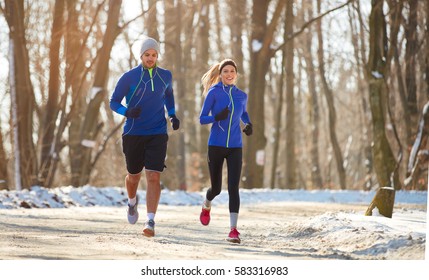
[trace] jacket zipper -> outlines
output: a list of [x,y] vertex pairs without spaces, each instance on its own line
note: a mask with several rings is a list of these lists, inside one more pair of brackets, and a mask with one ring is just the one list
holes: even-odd
[[231,85],[229,92],[229,96],[232,107],[230,119],[229,120],[228,133],[226,147],[229,148],[230,132],[231,131],[232,119],[234,112],[234,103],[233,101],[231,91],[232,93],[232,87]]

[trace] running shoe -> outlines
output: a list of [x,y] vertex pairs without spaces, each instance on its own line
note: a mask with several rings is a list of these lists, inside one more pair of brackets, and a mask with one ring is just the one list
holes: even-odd
[[203,204],[202,209],[200,216],[200,223],[201,221],[202,225],[207,226],[209,224],[210,220],[210,213],[211,207],[206,208]]
[[155,223],[152,219],[145,222],[145,226],[143,230],[143,235],[147,237],[153,237],[155,235],[155,231],[154,226],[155,228]]
[[236,228],[232,228],[227,238],[227,242],[228,241],[232,243],[235,243],[240,244],[241,240],[239,237],[240,234]]
[[136,198],[136,204],[133,206],[128,205],[127,213],[128,221],[131,224],[135,224],[138,220],[139,216],[138,209],[138,195]]

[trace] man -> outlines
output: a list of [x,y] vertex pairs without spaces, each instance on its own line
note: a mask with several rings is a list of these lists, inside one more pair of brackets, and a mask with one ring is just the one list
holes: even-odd
[[[135,224],[139,218],[137,189],[144,168],[147,182],[146,198],[147,218],[143,232],[144,236],[151,237],[155,236],[155,217],[161,193],[160,176],[165,167],[164,163],[166,155],[168,137],[164,106],[168,113],[173,130],[178,130],[180,122],[175,113],[175,105],[172,84],[172,75],[170,71],[156,66],[159,52],[159,44],[154,38],[146,38],[142,43],[140,51],[141,64],[125,73],[119,79],[110,100],[110,106],[113,111],[126,117],[122,140],[128,175],[124,178],[128,196],[128,204],[127,215],[129,224]],[[126,106],[120,104],[125,97]]]

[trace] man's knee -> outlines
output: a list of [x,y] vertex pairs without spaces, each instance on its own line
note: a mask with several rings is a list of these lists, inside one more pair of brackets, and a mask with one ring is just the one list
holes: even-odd
[[137,174],[128,174],[126,177],[126,179],[129,183],[134,184],[138,184],[140,180],[141,174],[141,173]]
[[146,173],[146,177],[148,184],[159,184],[160,182],[160,173],[155,171],[147,171]]

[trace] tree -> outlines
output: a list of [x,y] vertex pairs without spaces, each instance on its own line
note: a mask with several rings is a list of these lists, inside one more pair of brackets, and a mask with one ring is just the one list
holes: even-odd
[[64,34],[64,14],[65,4],[64,0],[56,0],[55,4],[51,36],[51,40],[49,54],[50,67],[49,68],[49,83],[47,104],[44,111],[44,115],[41,130],[42,131],[41,136],[42,140],[41,149],[41,166],[39,172],[39,176],[42,185],[45,185],[47,178],[52,176],[48,173],[53,171],[51,167],[53,163],[52,159],[52,150],[56,125],[55,124],[58,113],[58,103],[60,95],[60,56],[61,40]]
[[[200,85],[199,79],[209,68],[209,53],[210,49],[209,38],[210,27],[209,14],[211,5],[209,0],[202,0],[199,13],[199,22],[197,32],[196,50],[199,61],[196,66],[199,74],[198,76],[198,85]],[[209,134],[209,126],[205,125],[203,126],[199,125],[199,155],[197,175],[202,185],[203,186],[209,182],[209,177],[207,165],[207,146]],[[197,108],[201,108],[204,101],[202,94],[201,85],[197,91],[197,95],[201,96],[200,100],[200,104],[198,104]]]
[[[175,88],[175,99],[176,107],[180,108],[182,112],[186,112],[185,97],[185,77],[184,72],[187,68],[183,66],[182,44],[181,37],[184,22],[182,10],[182,4],[179,2],[169,0],[165,2],[165,51],[165,62],[168,68],[172,70],[173,74],[173,79],[178,82]],[[178,188],[183,190],[187,190],[186,173],[186,157],[184,135],[185,119],[182,117],[181,129],[174,134],[170,135],[167,153],[169,160],[168,167],[171,173],[177,175],[172,178],[166,178],[167,185],[172,186],[178,186],[173,188]]]
[[[308,86],[310,93],[310,116],[311,138],[311,146],[310,150],[311,158],[311,175],[312,185],[318,188],[322,188],[323,184],[320,165],[318,144],[319,138],[319,127],[320,111],[318,98],[316,86],[316,76],[314,62],[314,58],[312,52],[312,31],[310,27],[306,35],[305,53],[304,57],[306,62],[308,77]],[[308,13],[312,18],[313,15],[313,11],[310,5]]]
[[427,187],[427,181],[423,179],[422,181],[422,176],[428,171],[429,153],[427,147],[429,132],[429,102],[427,102],[423,109],[421,118],[419,123],[417,135],[414,143],[411,150],[410,156],[407,167],[406,179],[405,180],[404,185],[408,187],[416,187],[423,190]]
[[0,190],[4,189],[8,189],[8,185],[9,179],[8,181],[7,162],[8,160],[6,154],[3,143],[4,143],[2,130],[1,129],[1,118],[0,121]]
[[35,102],[34,94],[32,84],[30,77],[30,68],[26,37],[25,38],[24,11],[24,0],[5,0],[5,15],[9,28],[9,33],[13,48],[13,58],[14,80],[16,87],[16,97],[17,119],[18,147],[16,147],[19,151],[20,180],[23,188],[28,188],[34,185],[38,184],[37,173],[38,175],[38,168],[36,152],[33,140],[33,117]]
[[[334,96],[331,88],[328,83],[325,72],[324,51],[322,30],[321,27],[321,19],[317,23],[318,48],[318,52],[319,74],[321,79],[323,92],[325,96],[328,107],[329,117],[329,133],[332,147],[334,152],[334,156],[336,160],[337,170],[339,178],[339,184],[342,189],[346,189],[346,177],[342,154],[340,146],[337,139],[336,130],[336,126],[337,120],[335,107],[334,102]],[[321,1],[319,0],[317,2],[318,12],[321,13]]]
[[[362,190],[369,190],[372,186],[372,164],[371,141],[372,137],[371,130],[367,128],[370,127],[370,114],[366,92],[367,85],[366,78],[366,73],[367,73],[362,65],[366,65],[366,45],[365,32],[358,32],[364,30],[364,24],[362,18],[359,1],[355,1],[349,9],[349,14],[352,44],[355,46],[354,51],[354,57],[356,62],[357,76],[357,89],[359,93],[360,99],[359,99],[361,110],[359,110],[360,114],[359,120],[360,126],[360,132],[359,136],[362,153],[359,154],[359,163],[358,167],[365,167],[364,182],[362,185]],[[352,12],[354,8],[355,13]]]
[[73,185],[80,186],[88,183],[91,170],[93,169],[92,155],[93,151],[92,150],[93,146],[89,145],[84,145],[84,141],[94,141],[96,140],[102,124],[98,123],[98,118],[101,104],[103,100],[107,98],[107,93],[106,86],[108,78],[109,62],[110,54],[115,40],[122,30],[118,25],[121,5],[123,1],[119,0],[111,0],[109,3],[109,10],[106,28],[103,39],[103,43],[98,56],[97,65],[95,71],[94,82],[91,91],[91,98],[86,111],[80,130],[80,148],[81,158],[79,180]]
[[251,58],[250,65],[249,90],[249,95],[248,110],[251,118],[253,118],[253,128],[254,134],[248,140],[247,146],[245,149],[246,154],[245,159],[246,165],[244,169],[244,175],[246,179],[244,187],[248,188],[261,187],[263,184],[263,164],[257,163],[256,160],[257,153],[262,153],[265,158],[266,138],[264,134],[265,129],[264,116],[265,118],[264,99],[264,95],[266,82],[265,78],[271,59],[275,53],[270,47],[273,40],[274,34],[282,11],[285,5],[285,1],[278,1],[276,6],[270,23],[268,25],[268,6],[271,1],[267,0],[254,0],[252,10]]
[[387,52],[388,48],[387,41],[386,24],[383,11],[383,6],[384,0],[373,0],[369,24],[370,32],[369,45],[370,47],[367,68],[367,75],[369,78],[369,98],[372,116],[372,124],[374,139],[373,149],[374,167],[379,185],[379,188],[369,207],[366,212],[366,215],[372,215],[373,208],[378,208],[381,215],[392,218],[395,194],[395,190],[400,189],[400,183],[396,163],[390,144],[387,139],[385,130],[386,102],[387,89],[386,84],[386,70]]
[[295,151],[295,106],[294,83],[294,39],[290,37],[293,33],[294,18],[293,11],[293,1],[287,1],[286,10],[285,32],[287,35],[288,39],[285,44],[285,63],[286,85],[286,94],[285,92],[286,100],[286,169],[285,173],[286,181],[286,188],[293,189],[297,188],[297,178],[296,167],[297,165]]

